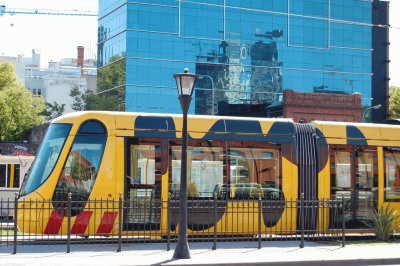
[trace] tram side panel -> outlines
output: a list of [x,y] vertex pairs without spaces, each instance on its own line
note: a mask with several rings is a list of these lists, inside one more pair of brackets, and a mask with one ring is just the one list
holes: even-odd
[[113,118],[99,114],[97,118],[89,117],[68,118],[66,123],[54,123],[50,126],[37,157],[39,157],[20,192],[18,219],[19,229],[25,232],[43,234],[63,234],[67,233],[68,197],[70,194],[72,199],[71,205],[72,209],[71,214],[72,233],[79,234],[111,234],[118,213],[114,211],[114,200],[118,199],[115,186],[115,139],[113,129]]
[[340,200],[344,200],[344,208],[345,216],[343,217],[340,209],[336,219],[345,220],[346,229],[368,229],[372,218],[372,212],[378,208],[388,206],[399,211],[400,177],[398,169],[400,164],[400,147],[399,127],[384,125],[338,123],[328,122],[316,122],[316,126],[325,136],[328,146],[328,156],[327,165],[319,173],[319,197]]

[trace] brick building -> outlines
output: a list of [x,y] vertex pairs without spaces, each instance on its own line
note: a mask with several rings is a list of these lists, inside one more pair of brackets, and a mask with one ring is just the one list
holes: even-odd
[[313,120],[335,121],[354,122],[361,122],[363,109],[361,103],[361,94],[356,93],[352,94],[313,93],[295,92],[292,90],[285,90],[283,97],[283,117],[292,118],[296,122],[309,122]]

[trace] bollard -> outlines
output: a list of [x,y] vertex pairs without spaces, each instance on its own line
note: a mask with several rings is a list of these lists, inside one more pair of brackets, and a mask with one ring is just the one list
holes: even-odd
[[123,208],[122,207],[123,202],[122,201],[122,192],[120,192],[119,195],[119,217],[118,234],[118,245],[117,252],[121,252],[122,246],[122,213]]
[[214,193],[213,203],[214,207],[214,228],[213,239],[213,243],[212,250],[216,250],[217,248],[217,225],[218,221],[217,216],[217,193]]
[[67,253],[70,253],[71,237],[71,203],[72,193],[70,192],[68,193],[67,210],[67,219],[68,217],[67,226]]
[[170,209],[171,201],[171,193],[168,194],[167,207],[167,251],[170,251],[170,243],[171,237],[170,237],[171,219],[171,207]]
[[299,247],[302,248],[304,248],[304,209],[303,211],[304,205],[304,193],[301,193],[300,204],[300,218],[301,236],[301,242]]
[[343,194],[342,197],[342,247],[345,247],[345,200]]
[[259,193],[258,198],[258,249],[261,249],[261,226],[262,218],[261,220],[262,208],[262,204],[261,193]]
[[17,234],[18,230],[17,223],[18,203],[18,193],[15,193],[14,204],[14,228],[13,226],[14,234],[13,252],[12,254],[16,254],[17,252]]

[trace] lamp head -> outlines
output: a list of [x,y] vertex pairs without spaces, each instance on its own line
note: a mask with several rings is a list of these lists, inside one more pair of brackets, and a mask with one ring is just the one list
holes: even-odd
[[192,94],[194,90],[195,83],[198,78],[198,75],[189,73],[189,69],[185,68],[183,73],[175,74],[172,76],[175,78],[177,86],[179,96],[192,96]]

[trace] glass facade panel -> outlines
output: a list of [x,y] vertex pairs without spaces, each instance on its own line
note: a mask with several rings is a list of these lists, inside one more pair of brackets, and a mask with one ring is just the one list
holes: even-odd
[[[114,83],[103,82],[104,76],[99,76],[99,83],[103,84],[100,90],[110,90],[118,84],[125,84],[125,110],[130,111],[176,113],[181,113],[175,84],[172,75],[181,72],[186,66],[201,77],[196,86],[190,113],[205,114],[217,114],[225,104],[238,104],[261,103],[268,105],[280,103],[284,88],[302,92],[362,93],[362,105],[371,105],[372,17],[372,3],[368,1],[350,0],[308,0],[304,1],[290,0],[276,0],[270,1],[250,0],[246,1],[230,0],[165,1],[157,0],[140,0],[123,4],[99,19],[99,62],[100,70],[112,66],[114,61],[124,57],[127,71],[120,74]],[[100,0],[100,10],[106,10],[109,5]]]
[[153,5],[135,4],[133,3],[128,5],[128,14],[137,14],[134,16],[128,16],[127,24],[128,30],[157,31],[162,32],[177,33],[178,29],[176,18],[178,13],[178,8],[175,6],[157,5]]
[[302,46],[310,48],[323,48],[327,49],[329,44],[328,42],[329,38],[328,36],[329,34],[329,21],[324,19],[309,18],[307,17],[290,16],[289,25],[290,33],[288,42],[289,46]]
[[329,16],[329,6],[330,0],[304,0],[300,1],[296,0],[289,0],[290,13],[299,15],[315,17],[328,18]]
[[99,0],[99,18],[103,17],[112,12],[119,7],[126,4],[126,0],[112,0],[114,1],[106,0]]
[[223,39],[223,22],[224,10],[223,6],[190,3],[188,2],[182,2],[180,10],[180,18],[181,24],[180,35],[183,37],[205,38],[216,39]]
[[287,1],[281,0],[258,1],[253,1],[231,0],[226,0],[226,5],[231,7],[238,8],[243,8],[260,10],[267,11],[282,12],[286,12],[287,10]]

